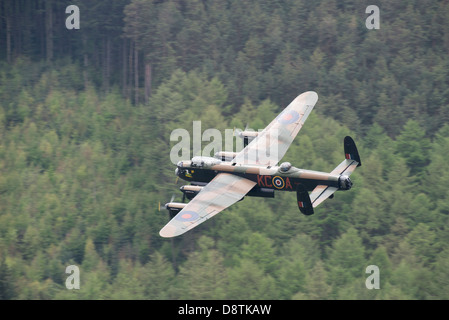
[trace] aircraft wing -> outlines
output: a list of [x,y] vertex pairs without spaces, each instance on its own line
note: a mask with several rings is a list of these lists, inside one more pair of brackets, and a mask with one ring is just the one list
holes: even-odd
[[240,200],[257,184],[245,178],[231,174],[225,173],[220,173],[195,196],[168,224],[161,229],[160,234],[163,237],[172,237],[180,235],[197,226],[226,208]]
[[317,93],[310,91],[302,94],[297,97],[253,140],[235,157],[232,163],[239,164],[261,165],[272,166],[277,164],[282,158],[299,131],[312,110],[318,99]]

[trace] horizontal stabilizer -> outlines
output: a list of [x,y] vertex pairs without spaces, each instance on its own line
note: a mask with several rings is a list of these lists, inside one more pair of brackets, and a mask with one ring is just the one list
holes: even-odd
[[319,185],[311,192],[310,196],[311,202],[313,207],[316,207],[333,194],[337,189],[338,188],[334,187],[323,185]]
[[358,161],[345,159],[331,172],[331,174],[336,175],[342,175],[344,174],[348,176],[352,174],[352,173],[359,165]]

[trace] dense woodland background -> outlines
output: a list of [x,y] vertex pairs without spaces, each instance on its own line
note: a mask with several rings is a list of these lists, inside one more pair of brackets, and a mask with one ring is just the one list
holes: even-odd
[[[449,299],[449,163],[446,158],[449,152],[449,2],[432,0],[335,1],[142,0],[0,1],[0,299]],[[263,128],[297,95],[310,89],[317,92],[320,100],[284,159],[301,168],[330,171],[343,159],[343,136],[354,136],[364,165],[353,174],[354,188],[348,192],[340,192],[320,206],[313,216],[304,216],[297,210],[294,193],[277,193],[275,199],[246,198],[189,233],[172,240],[159,237],[158,232],[168,220],[168,213],[158,211],[158,202],[166,203],[174,193],[181,200],[170,159],[170,132],[176,128],[192,129],[192,120],[202,120],[202,128]],[[74,263],[81,271],[81,290],[67,290],[65,268]],[[372,263],[380,268],[381,290],[367,290],[365,268]],[[380,30],[367,30],[365,8],[373,3],[380,8]],[[66,6],[74,4],[80,8],[80,30],[66,30]]]

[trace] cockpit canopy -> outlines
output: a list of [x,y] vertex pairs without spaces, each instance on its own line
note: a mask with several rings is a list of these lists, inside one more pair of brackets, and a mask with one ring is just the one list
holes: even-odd
[[192,158],[191,162],[191,166],[194,167],[204,167],[204,166],[208,167],[221,163],[221,160],[211,157],[196,156]]
[[290,162],[285,162],[281,164],[279,170],[282,172],[286,172],[291,169],[292,166]]

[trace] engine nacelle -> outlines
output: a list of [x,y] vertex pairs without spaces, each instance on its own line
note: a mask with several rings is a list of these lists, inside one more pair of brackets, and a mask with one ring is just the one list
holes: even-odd
[[175,216],[178,213],[188,204],[184,203],[170,202],[166,204],[165,205],[164,207],[168,210],[171,217]]
[[190,185],[185,185],[180,187],[180,190],[183,192],[187,199],[192,200],[203,188],[202,186]]
[[338,183],[339,189],[343,190],[347,190],[351,189],[351,188],[353,184],[349,177],[350,176],[341,175],[338,180]]
[[244,137],[249,137],[254,139],[257,135],[258,137],[258,133],[257,131],[253,131],[245,130],[247,131],[243,131],[239,132],[239,136],[243,138]]
[[222,161],[231,161],[235,158],[238,153],[236,152],[231,152],[221,151],[214,154],[215,158],[220,159]]
[[252,131],[246,130],[238,133],[238,136],[243,139],[245,148],[252,140],[253,140],[257,137],[259,133],[256,131]]

